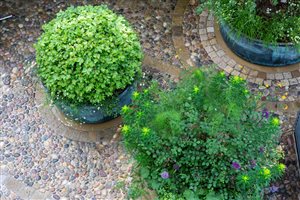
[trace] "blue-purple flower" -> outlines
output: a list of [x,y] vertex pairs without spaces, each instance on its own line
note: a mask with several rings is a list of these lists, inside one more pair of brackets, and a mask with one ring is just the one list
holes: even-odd
[[239,163],[235,162],[233,162],[232,165],[233,168],[237,170],[239,170],[241,167]]
[[256,166],[257,165],[255,160],[251,160],[250,162],[250,166],[251,168],[255,168]]
[[264,147],[260,147],[259,150],[260,153],[263,154],[265,150],[265,148]]
[[166,171],[165,171],[161,173],[161,177],[164,179],[168,179],[169,177],[169,173]]
[[174,170],[178,171],[180,167],[178,164],[174,164],[173,167]]
[[278,192],[279,187],[273,185],[273,187],[272,185],[269,189],[269,191],[272,193]]
[[266,118],[267,120],[269,117],[269,113],[267,108],[264,108],[262,112],[262,117]]

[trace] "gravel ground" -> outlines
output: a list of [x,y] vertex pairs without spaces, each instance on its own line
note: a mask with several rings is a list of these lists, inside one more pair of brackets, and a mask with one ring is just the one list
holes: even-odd
[[10,0],[0,1],[0,18],[12,15],[12,18],[7,19],[0,22],[1,33],[0,54],[5,56],[0,61],[0,66],[4,66],[4,69],[0,69],[2,73],[6,70],[10,70],[14,67],[22,67],[24,61],[34,57],[34,51],[33,44],[41,33],[41,26],[46,22],[54,18],[56,13],[60,10],[63,10],[72,5],[76,6],[89,4],[96,5],[105,3],[116,12],[125,16],[140,35],[142,45],[145,52],[150,55],[158,59],[168,62],[176,61],[174,48],[172,44],[171,31],[171,13],[175,6],[177,0],[152,0],[140,1],[134,0],[130,1],[118,0],[99,0],[83,1],[67,0],[69,1],[55,0],[51,1],[49,0],[37,1],[39,0],[25,1],[18,0],[16,1]]
[[[46,124],[39,112],[34,100],[35,96],[35,88],[32,87],[35,79],[31,71],[26,72],[22,71],[16,75],[12,74],[11,76],[16,76],[16,81],[12,81],[7,86],[2,83],[0,93],[0,125],[1,129],[0,152],[0,161],[1,171],[11,175],[28,186],[43,192],[50,192],[54,199],[124,199],[125,195],[124,191],[118,190],[114,187],[121,182],[127,187],[131,180],[130,173],[132,165],[119,140],[107,141],[92,143],[88,143],[73,141],[68,139],[51,129],[51,124]],[[167,90],[170,86],[170,76],[145,66],[143,78],[141,82],[141,88],[149,85],[152,80],[158,80],[161,86]],[[9,199],[13,199],[16,195],[2,187],[0,191],[0,197]],[[24,85],[21,77],[27,77],[27,81]]]
[[[120,182],[125,183],[125,189],[131,182],[130,172],[132,165],[121,144],[117,141],[105,141],[97,143],[86,143],[69,140],[53,130],[49,125],[45,123],[34,102],[35,92],[33,85],[35,78],[34,74],[29,67],[34,59],[34,53],[33,44],[41,33],[41,25],[54,17],[56,12],[70,5],[97,4],[105,2],[118,13],[124,14],[140,34],[144,50],[148,54],[158,59],[171,63],[176,62],[174,49],[171,37],[171,13],[175,6],[176,0],[118,1],[114,0],[100,1],[49,0],[37,1],[6,0],[0,2],[0,18],[13,14],[12,18],[0,22],[1,33],[0,54],[0,75],[0,162],[1,170],[11,175],[28,186],[42,192],[47,191],[51,193],[52,198],[57,199],[124,199],[125,195],[124,191],[118,190],[114,187]],[[281,142],[286,153],[286,157],[284,161],[287,166],[287,172],[283,178],[272,185],[280,187],[277,192],[271,193],[266,189],[267,199],[299,199],[300,187],[300,178],[297,172],[296,157],[294,149],[294,143],[292,135],[295,116],[278,113],[284,123]],[[186,40],[186,45],[190,50],[192,58],[198,66],[210,64],[211,61],[205,51],[198,43],[197,22],[194,12],[195,5],[189,7],[185,15],[184,31]],[[274,84],[270,87],[260,86],[254,84],[250,86],[254,92],[261,92],[269,99],[285,100],[281,97],[286,95],[285,101],[294,101],[299,100],[299,86],[287,87]],[[150,68],[152,66],[144,66],[144,76],[140,87],[148,86],[151,80],[158,80],[162,88],[169,89],[174,84],[173,77]],[[0,197],[4,199],[21,199],[12,192],[0,186]]]

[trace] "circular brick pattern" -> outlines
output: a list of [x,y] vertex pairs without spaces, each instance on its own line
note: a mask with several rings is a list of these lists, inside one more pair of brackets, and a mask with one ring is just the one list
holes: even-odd
[[199,28],[199,32],[201,43],[209,56],[216,65],[220,68],[226,72],[227,74],[239,76],[247,80],[252,83],[268,85],[272,85],[276,82],[280,82],[284,86],[291,86],[300,84],[300,63],[286,67],[274,68],[266,67],[252,64],[243,60],[237,56],[227,47],[220,34],[218,25],[215,21],[213,15],[207,11],[205,11],[200,14],[199,19],[200,24]]

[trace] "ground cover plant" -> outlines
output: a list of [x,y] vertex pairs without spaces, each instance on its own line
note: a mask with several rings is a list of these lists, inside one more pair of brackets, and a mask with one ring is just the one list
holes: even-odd
[[[135,92],[133,96],[134,101],[130,107],[124,105],[122,112],[124,123],[122,130],[125,146],[132,153],[138,164],[141,177],[149,188],[155,191],[160,199],[262,199],[262,189],[268,186],[272,180],[276,179],[284,172],[285,166],[278,161],[282,156],[282,152],[278,146],[278,140],[280,136],[279,119],[264,109],[259,112],[258,96],[251,95],[247,89],[245,81],[237,76],[227,78],[224,72],[218,73],[211,70],[198,70],[187,74],[174,90],[167,92],[162,90],[155,84],[142,92]],[[135,194],[140,193],[137,189],[135,184]]]
[[201,0],[201,6],[199,6],[198,11],[200,13],[206,8],[212,10],[217,19],[224,21],[235,29],[239,33],[254,39],[258,39],[270,43],[275,43],[279,42],[286,43],[292,43],[300,46],[300,5],[299,0],[290,0],[286,1],[272,0],[216,0],[203,1]]
[[59,99],[74,104],[99,104],[108,98],[119,93],[129,85],[132,84],[135,78],[141,71],[142,52],[138,36],[128,22],[123,17],[116,14],[104,5],[99,6],[88,6],[70,7],[66,10],[58,13],[56,18],[43,26],[43,33],[36,44],[36,59],[38,67],[38,74],[54,100]]

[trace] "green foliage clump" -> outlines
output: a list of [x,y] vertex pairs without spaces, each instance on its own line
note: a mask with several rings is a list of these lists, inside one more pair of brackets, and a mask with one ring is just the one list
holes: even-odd
[[41,78],[43,83],[49,91],[53,99],[61,99],[76,104],[86,103],[97,104],[114,95],[117,91],[122,90],[132,83],[135,77],[140,74],[141,70],[142,52],[138,36],[130,25],[123,17],[116,14],[104,5],[99,6],[88,6],[70,7],[66,10],[58,13],[56,18],[43,26],[44,32],[35,45],[36,51],[36,58],[38,66],[38,73]]
[[157,192],[160,199],[240,199],[260,199],[262,189],[267,186],[273,180],[281,175],[284,170],[284,165],[278,162],[282,155],[281,150],[277,148],[280,134],[279,119],[265,111],[258,111],[258,97],[250,95],[244,80],[237,76],[227,78],[224,73],[216,73],[211,70],[203,71],[197,70],[190,74],[187,74],[174,90],[167,92],[162,90],[155,84],[143,92],[135,93],[132,107],[125,106],[122,110],[122,115],[124,122],[122,130],[125,146],[133,154],[141,168],[140,172],[149,187]]
[[268,43],[275,43],[279,42],[288,43],[292,43],[300,46],[300,5],[298,0],[290,0],[285,3],[279,2],[276,0],[269,1],[255,0],[207,0],[209,1],[200,0],[201,4],[198,8],[198,12],[201,13],[206,8],[211,9],[218,20],[224,21],[232,27],[239,33],[254,39],[258,39]]

